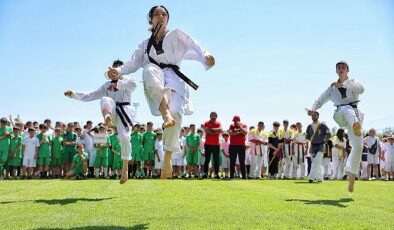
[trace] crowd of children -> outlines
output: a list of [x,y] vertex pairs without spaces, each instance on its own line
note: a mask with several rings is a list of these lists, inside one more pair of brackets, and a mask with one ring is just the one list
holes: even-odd
[[[100,123],[94,127],[91,121],[82,126],[76,122],[65,124],[61,122],[56,122],[54,129],[50,120],[46,118],[45,123],[12,121],[1,117],[0,124],[0,163],[1,177],[5,179],[60,178],[75,178],[79,179],[88,178],[119,178],[122,165],[121,153],[121,147],[116,127],[109,128]],[[307,141],[301,123],[288,126],[288,121],[284,121],[282,129],[278,129],[279,123],[275,121],[272,132],[264,131],[265,127],[263,122],[259,122],[256,127],[250,126],[245,143],[246,148],[245,161],[247,178],[254,179],[268,178],[273,179],[304,179],[309,173],[311,164]],[[174,152],[172,156],[173,178],[230,178],[229,132],[223,131],[220,136],[219,172],[217,176],[213,168],[213,162],[209,166],[208,172],[204,172],[205,154],[205,139],[204,124],[197,128],[194,123],[189,126],[182,128],[179,137],[180,152]],[[132,158],[129,162],[129,178],[160,178],[163,156],[162,128],[154,128],[152,121],[145,124],[134,124],[131,132]],[[359,178],[370,180],[381,179],[392,180],[394,176],[394,137],[390,136],[378,137],[375,130],[371,128],[364,140],[364,151]],[[344,167],[349,151],[349,147],[344,130],[340,128],[326,144],[327,146],[322,163],[322,173],[325,179],[344,179]],[[240,161],[237,159],[233,178],[241,178]],[[275,159],[269,157],[270,151],[278,147],[282,149]],[[278,169],[272,176],[269,171],[269,167]],[[278,139],[278,144],[272,143],[272,135]],[[209,157],[213,161],[214,157]]]

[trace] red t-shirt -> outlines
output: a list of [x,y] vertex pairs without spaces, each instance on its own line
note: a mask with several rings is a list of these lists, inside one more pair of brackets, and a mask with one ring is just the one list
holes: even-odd
[[[206,134],[205,146],[206,145],[220,145],[220,143],[219,139],[220,133],[217,133],[213,134]],[[221,123],[218,121],[213,122],[209,121],[206,121],[204,124],[204,128],[207,129],[213,128],[217,128],[221,127]]]
[[[240,134],[241,135],[231,136],[230,137],[230,145],[245,145],[246,137],[246,135]],[[234,131],[236,131],[236,129],[240,129],[238,128],[240,127],[236,128],[233,123],[232,126],[231,124],[229,130]],[[239,125],[245,129],[247,129],[247,126],[243,124]]]

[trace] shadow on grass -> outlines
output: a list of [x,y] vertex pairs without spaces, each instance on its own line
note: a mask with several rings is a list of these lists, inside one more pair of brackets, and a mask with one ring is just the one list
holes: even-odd
[[342,208],[346,208],[348,206],[342,203],[354,202],[352,201],[355,201],[351,198],[340,198],[342,199],[334,200],[313,200],[295,199],[288,199],[285,201],[292,202],[304,202],[304,204],[313,205],[325,205],[338,207]]
[[41,199],[35,200],[15,201],[6,201],[0,202],[0,204],[20,203],[27,202],[44,203],[48,205],[66,205],[76,203],[79,201],[86,202],[97,202],[105,200],[110,200],[114,198],[115,197],[111,197],[107,198],[75,198],[55,199]]
[[148,224],[139,224],[132,226],[128,227],[114,226],[86,226],[82,227],[64,228],[38,228],[32,230],[65,230],[69,229],[78,230],[143,230],[148,229]]

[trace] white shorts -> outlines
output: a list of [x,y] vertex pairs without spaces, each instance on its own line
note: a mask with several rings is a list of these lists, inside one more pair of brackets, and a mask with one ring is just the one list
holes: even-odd
[[379,158],[378,154],[375,154],[367,153],[367,160],[368,164],[379,164]]
[[386,166],[385,161],[381,160],[380,163],[380,169],[385,169],[385,164]]
[[158,162],[160,161],[155,161],[154,168],[155,169],[162,169],[162,161]]
[[394,161],[389,161],[385,163],[385,168],[384,168],[386,172],[394,172]]
[[31,167],[29,168],[33,167],[36,167],[36,159],[33,159],[23,158],[23,166],[26,167]]
[[171,161],[173,166],[184,166],[185,165],[184,162],[184,158],[180,158],[176,159],[172,159]]
[[205,163],[205,155],[204,157],[201,153],[199,161],[199,165],[204,165]]
[[230,167],[230,157],[227,157],[223,156],[222,159],[222,169],[229,169]]

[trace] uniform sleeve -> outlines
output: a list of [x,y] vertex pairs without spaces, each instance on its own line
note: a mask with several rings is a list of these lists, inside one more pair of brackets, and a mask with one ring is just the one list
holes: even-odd
[[322,107],[326,102],[330,100],[331,93],[330,90],[331,92],[331,87],[330,87],[326,89],[319,97],[314,103],[312,107],[311,106],[311,110],[315,111]]
[[209,52],[202,48],[196,40],[182,31],[178,29],[173,32],[177,33],[177,37],[175,47],[176,53],[175,51],[178,60],[194,60],[200,62],[204,66],[206,70],[210,68],[205,62],[205,56],[210,54]]
[[364,92],[364,88],[360,82],[359,82],[355,79],[349,80],[351,79],[348,79],[343,82],[343,87],[348,89],[356,93],[361,94]]
[[146,40],[138,46],[138,47],[134,52],[130,60],[120,67],[116,68],[117,70],[120,75],[124,75],[129,74],[135,72],[140,68],[142,67],[144,58],[144,54],[145,50],[144,47],[147,40]]
[[326,138],[327,139],[331,138],[331,133],[329,128],[325,125],[323,126],[325,126]]
[[313,135],[311,132],[312,129],[310,125],[307,127],[306,134],[306,139],[309,140],[310,140],[312,135]]
[[117,88],[120,90],[129,90],[133,92],[136,88],[137,86],[134,78],[128,77],[122,77],[122,78],[118,80],[117,84]]
[[103,85],[96,90],[88,92],[74,92],[71,98],[73,98],[80,101],[84,101],[86,102],[100,99],[104,96],[106,96],[106,90],[105,85]]

